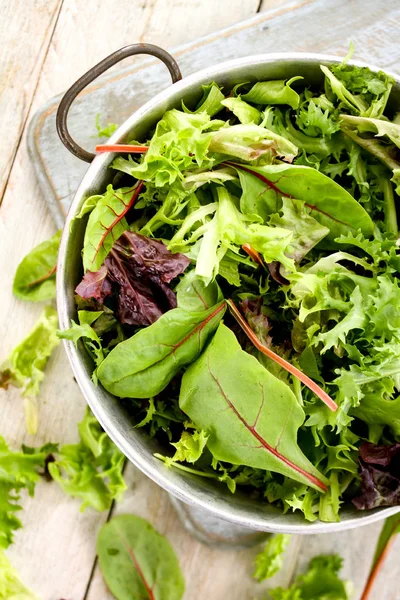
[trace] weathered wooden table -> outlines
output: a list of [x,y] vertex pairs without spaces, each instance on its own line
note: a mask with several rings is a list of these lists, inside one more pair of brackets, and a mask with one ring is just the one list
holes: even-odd
[[[291,11],[324,4],[324,0],[303,0],[296,3],[283,0],[75,0],[0,0],[0,127],[3,143],[0,159],[0,218],[1,264],[0,309],[1,361],[32,326],[43,307],[19,302],[11,294],[12,279],[18,262],[35,245],[52,234],[55,227],[39,188],[26,148],[26,126],[34,112],[48,99],[67,88],[80,74],[113,50],[135,41],[147,41],[170,48],[260,13],[267,36],[269,20],[285,17]],[[186,534],[165,493],[130,465],[127,471],[129,489],[122,503],[114,507],[113,513],[131,512],[148,518],[159,531],[167,536],[178,553],[187,582],[185,600],[219,599],[246,600],[265,597],[268,586],[286,585],[315,553],[337,551],[345,558],[344,575],[356,584],[355,600],[359,597],[369,566],[380,525],[329,536],[315,536],[292,539],[282,572],[266,585],[252,581],[253,559],[259,548],[240,551],[211,549]],[[33,499],[25,498],[22,519],[24,524],[8,554],[24,580],[44,600],[111,600],[95,563],[95,539],[100,526],[110,515],[91,512],[79,513],[77,501],[67,498],[55,484],[40,482]],[[394,1],[347,0],[345,19],[341,10],[325,11],[323,21],[315,22],[315,29],[310,28],[307,43],[303,32],[299,38],[283,36],[275,51],[311,50],[332,52],[331,38],[345,50],[351,37],[358,44],[365,44],[372,62],[396,69],[400,52],[395,46],[400,34],[399,12],[393,11]],[[15,448],[22,444],[39,445],[47,441],[74,442],[77,436],[76,424],[83,415],[85,403],[73,378],[61,346],[50,362],[40,396],[40,428],[34,439],[26,434],[22,403],[17,391],[0,392],[0,432]],[[400,600],[400,544],[398,540],[373,593],[376,600]],[[373,16],[369,10],[374,3]]]

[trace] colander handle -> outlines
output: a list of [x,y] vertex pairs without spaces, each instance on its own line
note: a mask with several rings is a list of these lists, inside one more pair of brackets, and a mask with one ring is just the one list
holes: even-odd
[[63,97],[58,108],[56,118],[56,126],[58,134],[62,142],[71,153],[80,159],[89,163],[94,159],[96,155],[87,151],[77,144],[71,136],[67,126],[67,118],[70,107],[77,96],[89,84],[115,64],[127,57],[140,54],[151,55],[161,60],[167,67],[174,83],[182,79],[182,75],[178,65],[174,58],[165,50],[155,45],[143,43],[138,43],[123,47],[110,55],[98,63],[77,80],[68,90]]

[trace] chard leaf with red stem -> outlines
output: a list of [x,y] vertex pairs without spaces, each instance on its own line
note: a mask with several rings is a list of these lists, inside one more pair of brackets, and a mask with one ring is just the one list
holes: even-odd
[[231,299],[227,301],[231,313],[257,349],[274,361],[293,375],[316,394],[332,411],[336,411],[338,407],[336,403],[332,399],[325,391],[307,376],[287,361],[274,352],[260,341]]
[[118,239],[128,228],[128,223],[125,218],[128,212],[137,200],[143,186],[143,182],[139,182],[132,188],[121,188],[115,191],[111,185],[109,185],[104,195],[99,198],[89,217],[85,233],[83,251],[83,264],[85,271],[95,272],[100,268],[115,243]]
[[179,401],[180,406],[198,428],[205,431],[208,436],[207,447],[215,459],[237,465],[245,465],[278,473],[312,487],[318,491],[327,492],[327,480],[305,456],[297,443],[297,433],[305,418],[304,412],[290,388],[264,368],[255,357],[242,350],[233,332],[221,322],[215,335],[203,353],[188,368],[183,375]]
[[132,515],[120,515],[113,518],[101,528],[97,541],[97,551],[101,572],[113,596],[118,600],[181,600],[184,592],[184,579],[175,554],[167,539],[158,533],[145,519]]

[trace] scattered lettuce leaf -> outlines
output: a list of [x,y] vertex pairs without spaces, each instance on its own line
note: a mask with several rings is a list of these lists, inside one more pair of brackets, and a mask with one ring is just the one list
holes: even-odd
[[11,564],[3,550],[0,549],[0,600],[39,600],[38,596],[37,596],[23,584],[17,571]]
[[54,462],[49,463],[48,468],[52,477],[60,486],[65,493],[82,501],[81,512],[89,506],[98,511],[108,510],[114,500],[121,500],[126,487],[123,477],[123,470],[125,462],[125,458],[102,429],[100,425],[88,408],[83,420],[78,425],[80,440],[77,444],[66,445],[61,448]]
[[292,536],[285,534],[275,534],[267,542],[263,550],[256,556],[255,563],[255,570],[253,576],[260,582],[272,577],[280,570],[283,564],[283,556]]
[[339,574],[342,564],[342,559],[337,555],[320,555],[311,560],[308,570],[303,574],[298,576],[294,584],[288,589],[276,588],[269,591],[273,600],[350,600],[352,587],[348,582],[344,582],[340,579]]
[[0,387],[7,389],[9,385],[21,388],[21,393],[24,399],[26,421],[28,432],[32,434],[36,434],[38,423],[38,410],[37,397],[39,392],[40,384],[44,377],[44,371],[50,355],[59,342],[56,332],[58,324],[57,314],[54,308],[48,306],[44,311],[34,327],[25,339],[14,348],[6,361],[2,364],[0,372]]
[[106,137],[109,138],[115,132],[118,127],[118,125],[114,123],[110,122],[109,122],[104,126],[100,125],[101,114],[97,112],[95,120],[95,124],[97,132],[97,136],[100,138]]
[[[57,447],[53,445],[36,450],[26,448],[21,451],[11,451],[3,437],[0,436],[0,548],[7,548],[13,541],[14,535],[14,531],[22,527],[22,523],[16,514],[22,508],[19,503],[20,497],[23,490],[26,490],[33,497],[35,486],[39,479],[39,472],[44,466],[46,457],[50,451],[54,451]],[[2,569],[0,563],[0,598],[3,597],[8,600],[8,596],[2,596],[1,577]]]
[[24,258],[18,266],[14,277],[13,286],[13,292],[16,297],[21,299],[35,302],[40,301],[49,300],[55,297],[56,291],[56,268],[59,245],[62,231],[60,230],[50,239],[41,243],[30,252]]

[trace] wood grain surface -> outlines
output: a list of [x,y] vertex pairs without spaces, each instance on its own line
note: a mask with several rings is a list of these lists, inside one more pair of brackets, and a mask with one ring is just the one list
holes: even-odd
[[[1,332],[0,362],[27,332],[42,310],[42,305],[26,304],[12,297],[11,290],[12,280],[17,264],[32,247],[54,233],[54,226],[38,187],[26,148],[26,124],[35,111],[46,101],[69,86],[83,72],[110,52],[133,41],[145,41],[171,47],[253,16],[257,12],[279,7],[285,0],[72,0],[0,0],[0,123],[4,142],[0,160],[0,224],[2,284],[0,288]],[[131,512],[148,518],[160,532],[167,535],[179,556],[187,583],[184,600],[246,600],[265,598],[268,586],[289,583],[297,569],[301,569],[313,555],[321,551],[338,551],[345,559],[344,573],[356,585],[354,600],[358,598],[367,573],[380,525],[331,536],[314,536],[305,539],[293,537],[282,571],[266,585],[256,583],[252,578],[254,556],[260,548],[241,551],[211,549],[195,540],[184,531],[165,493],[130,465],[126,471],[129,489],[122,503],[114,508],[115,513]],[[100,525],[110,516],[89,510],[80,514],[78,502],[65,496],[54,483],[40,482],[33,498],[26,498],[21,516],[24,524],[8,554],[26,584],[32,588],[42,600],[112,600],[95,565],[95,541]],[[40,395],[40,428],[35,438],[26,434],[22,402],[17,391],[0,392],[0,432],[16,449],[22,442],[37,446],[47,441],[72,442],[77,438],[76,425],[83,415],[85,403],[74,380],[61,346],[51,359]],[[400,578],[400,546],[397,542],[374,591],[376,600],[400,600],[396,585]],[[399,24],[391,20],[385,25],[377,24],[382,30],[382,46],[371,49],[378,57],[388,38],[398,40]],[[351,0],[352,5],[360,9],[362,2]],[[354,32],[360,39],[363,32]]]

